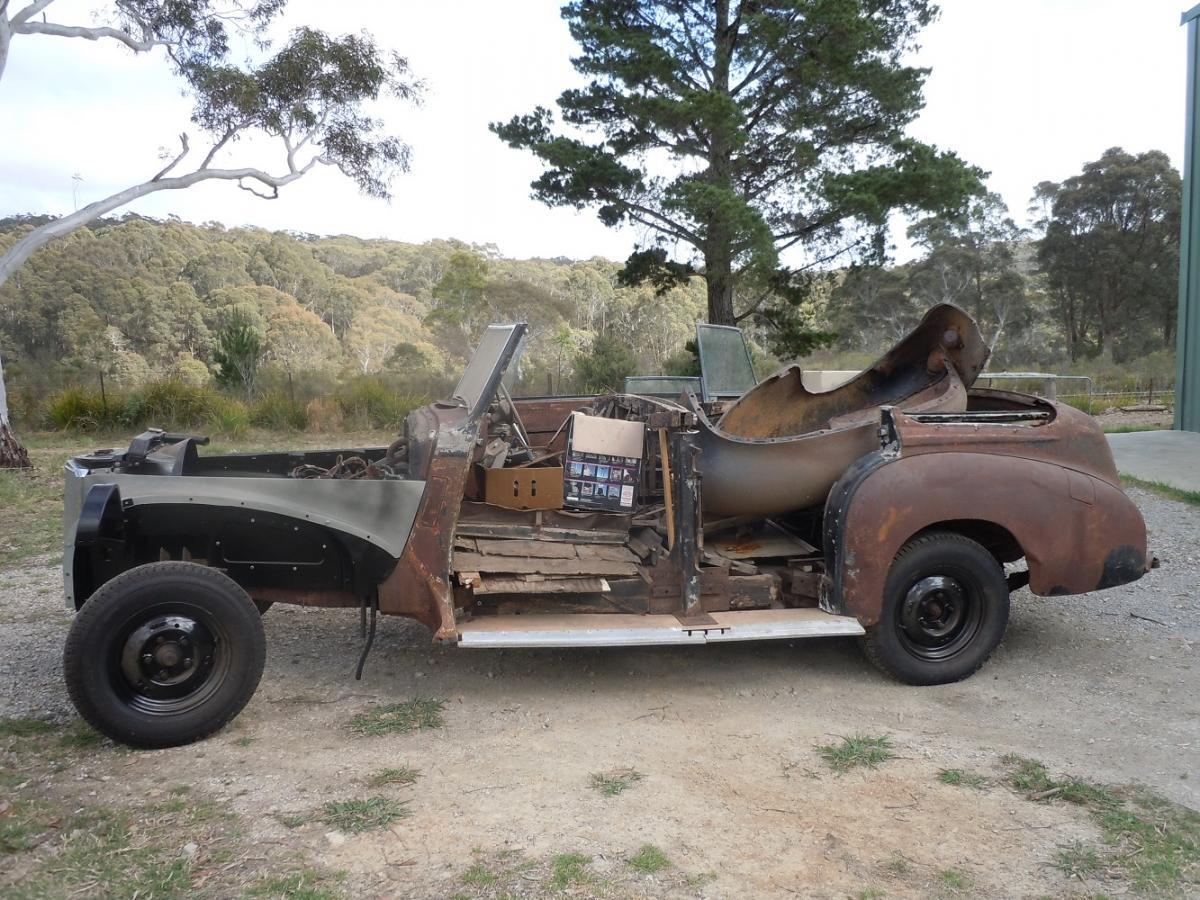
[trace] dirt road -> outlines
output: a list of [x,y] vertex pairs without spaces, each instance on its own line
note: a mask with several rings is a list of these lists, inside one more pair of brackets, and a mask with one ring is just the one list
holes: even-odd
[[[433,650],[420,627],[385,618],[362,682],[352,680],[359,643],[355,613],[276,608],[266,614],[269,660],[260,691],[233,727],[196,746],[138,754],[98,742],[66,773],[37,776],[47,796],[70,796],[85,781],[84,802],[127,803],[181,783],[235,815],[247,865],[263,866],[290,853],[317,872],[346,872],[322,890],[356,896],[489,897],[501,894],[707,897],[1064,896],[1122,892],[1128,876],[1070,860],[1105,848],[1099,818],[1053,789],[1037,802],[1009,783],[1006,753],[1037,759],[1052,773],[1107,784],[1142,783],[1172,800],[1200,809],[1200,608],[1194,590],[1200,571],[1200,509],[1134,490],[1164,567],[1136,584],[1084,598],[1045,599],[1016,594],[1008,636],[992,661],[966,683],[920,689],[896,685],[868,666],[851,640],[564,652]],[[57,663],[65,629],[55,568],[43,566],[0,572],[0,716],[70,717]],[[380,736],[355,735],[348,726],[356,712],[417,697],[445,699],[442,727]],[[404,802],[409,818],[356,835],[320,820],[323,803],[378,795]],[[814,748],[854,735],[889,737],[896,758],[837,775]],[[414,785],[371,787],[371,774],[404,765],[420,771]],[[627,790],[607,797],[591,785],[593,774],[633,769]],[[26,853],[10,887],[34,876],[54,841]],[[649,844],[670,863],[631,864]],[[10,738],[6,765],[34,764]],[[205,844],[184,855],[204,861]],[[171,838],[185,847],[187,829]]]

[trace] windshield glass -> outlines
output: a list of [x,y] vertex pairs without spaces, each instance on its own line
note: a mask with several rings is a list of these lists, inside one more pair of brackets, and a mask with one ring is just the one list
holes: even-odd
[[487,408],[507,371],[510,378],[517,370],[519,355],[524,343],[527,326],[523,324],[511,325],[492,325],[487,328],[476,349],[452,396],[464,401],[469,413],[473,416],[478,416]]
[[749,351],[741,330],[735,327],[697,324],[697,342],[707,399],[737,398],[755,386],[757,382]]

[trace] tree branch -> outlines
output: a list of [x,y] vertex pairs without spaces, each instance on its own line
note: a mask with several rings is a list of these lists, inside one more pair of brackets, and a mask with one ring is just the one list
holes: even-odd
[[26,234],[0,256],[0,286],[37,250],[52,240],[67,234],[93,220],[144,196],[161,191],[184,189],[203,181],[214,180],[234,181],[247,190],[244,182],[255,181],[274,190],[271,195],[253,191],[256,195],[270,199],[277,195],[278,189],[300,178],[319,162],[326,161],[320,156],[315,156],[302,167],[283,175],[273,175],[263,170],[251,167],[224,169],[200,168],[181,176],[165,177],[141,183],[94,202],[73,213],[51,221]]
[[94,41],[110,38],[124,44],[135,52],[146,52],[157,46],[166,46],[168,42],[151,38],[139,40],[127,32],[107,26],[91,28],[44,22],[26,22],[20,25],[14,25],[13,32],[24,34],[44,34],[63,37],[82,38]]
[[187,133],[181,133],[179,136],[182,148],[180,153],[165,167],[156,174],[150,181],[154,182],[158,181],[167,175],[189,152],[189,143]]
[[[33,3],[13,15],[10,21],[14,29],[26,22],[49,6],[55,0],[36,0]],[[6,8],[8,4],[7,0],[3,6]]]

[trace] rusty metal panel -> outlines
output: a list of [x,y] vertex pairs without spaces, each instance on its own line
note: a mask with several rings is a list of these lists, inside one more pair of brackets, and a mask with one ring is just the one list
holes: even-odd
[[828,533],[837,532],[829,545],[834,608],[857,617],[865,624],[877,622],[889,568],[899,549],[918,532],[944,523],[952,528],[964,522],[980,522],[1002,527],[1016,539],[1028,563],[1031,589],[1035,594],[1052,595],[1084,593],[1138,578],[1147,568],[1145,525],[1138,509],[1118,487],[1087,474],[1095,494],[1092,504],[1071,497],[1071,471],[1053,462],[965,450],[905,456],[901,444],[901,455],[847,477],[862,479],[846,497],[835,489],[826,512]]
[[709,515],[770,515],[820,505],[833,484],[853,461],[877,447],[878,408],[884,404],[924,412],[965,411],[970,387],[984,365],[989,352],[974,322],[962,311],[948,304],[932,308],[915,330],[872,367],[833,391],[815,394],[803,386],[800,367],[791,366],[763,381],[733,404],[714,426],[695,405],[701,439],[700,468],[705,480],[705,512]]

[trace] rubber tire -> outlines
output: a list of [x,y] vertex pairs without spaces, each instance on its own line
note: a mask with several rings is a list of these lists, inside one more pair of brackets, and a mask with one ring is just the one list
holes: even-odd
[[[143,565],[124,572],[100,587],[83,605],[71,626],[64,649],[64,674],[70,698],[80,715],[93,727],[114,740],[137,748],[160,748],[188,744],[218,731],[239,713],[254,694],[264,669],[266,641],[260,613],[242,587],[218,570],[190,562],[166,561]],[[152,716],[130,707],[115,690],[109,660],[122,652],[119,643],[131,619],[163,596],[172,602],[199,606],[222,625],[227,634],[228,669],[214,693],[195,708],[176,714]]]
[[[990,552],[977,542],[953,532],[931,532],[912,540],[899,551],[888,571],[879,621],[867,629],[860,643],[865,655],[876,667],[899,681],[914,685],[931,685],[951,683],[967,678],[982,666],[1002,640],[1009,617],[1009,591],[1003,568]],[[953,657],[938,662],[914,656],[903,644],[897,632],[902,603],[910,587],[919,580],[930,575],[947,575],[955,578],[968,589],[982,606],[983,619],[974,638]]]

